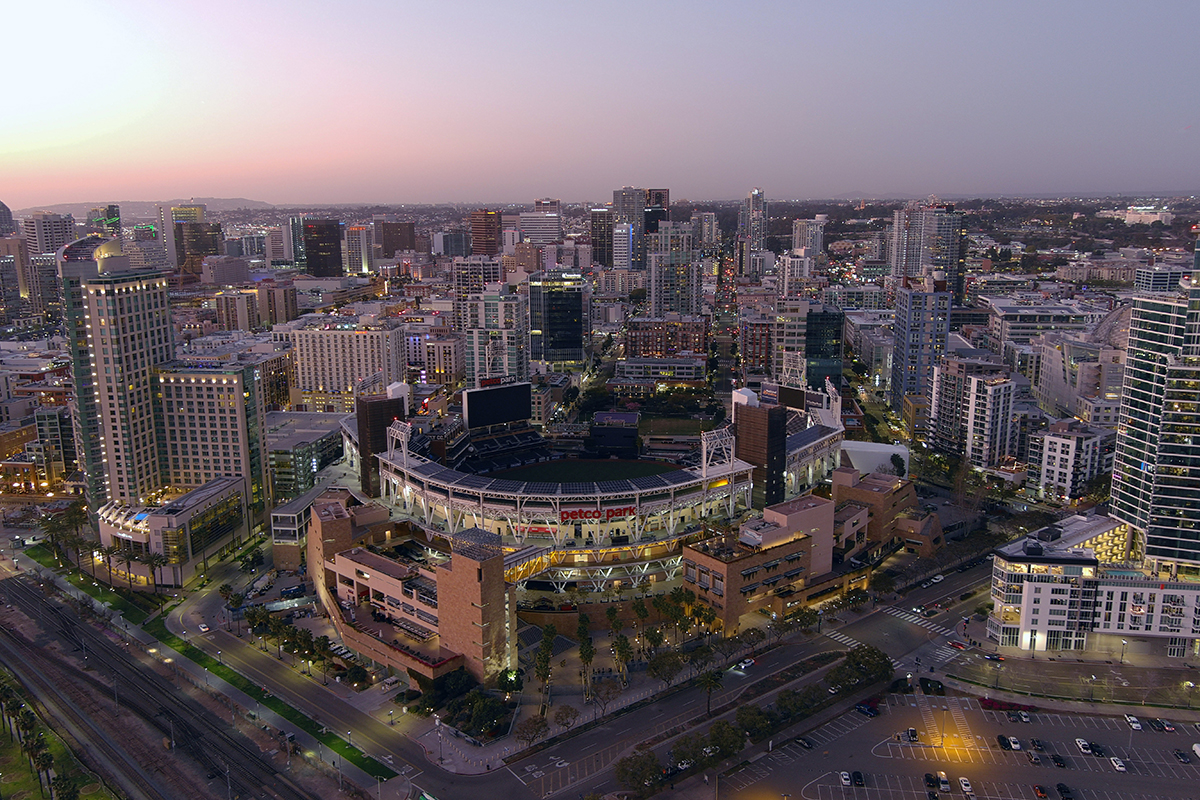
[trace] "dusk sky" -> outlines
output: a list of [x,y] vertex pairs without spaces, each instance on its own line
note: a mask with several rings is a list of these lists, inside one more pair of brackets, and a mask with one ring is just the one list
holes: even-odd
[[10,88],[0,120],[0,199],[14,209],[68,202],[151,200],[196,196],[243,197],[279,204],[530,201],[535,197],[603,201],[624,184],[670,187],[673,199],[729,199],[760,185],[771,198],[882,197],[948,195],[1200,192],[1200,1],[1174,2],[858,2],[411,2],[216,1],[200,3],[59,0],[8,4],[0,60]]

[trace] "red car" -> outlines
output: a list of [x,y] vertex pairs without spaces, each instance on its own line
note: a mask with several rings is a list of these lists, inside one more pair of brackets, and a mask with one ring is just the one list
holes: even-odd
[[950,647],[960,650],[965,650],[966,646],[964,643],[956,641],[952,641],[948,643]]

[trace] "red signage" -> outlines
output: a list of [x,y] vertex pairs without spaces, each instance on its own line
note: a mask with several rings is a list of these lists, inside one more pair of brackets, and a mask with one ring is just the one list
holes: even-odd
[[560,511],[560,522],[579,521],[607,521],[636,514],[636,506],[626,506],[624,507],[602,508],[585,508],[568,510],[564,509]]

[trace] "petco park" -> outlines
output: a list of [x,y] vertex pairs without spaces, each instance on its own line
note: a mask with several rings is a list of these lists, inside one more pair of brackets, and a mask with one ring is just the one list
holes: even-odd
[[520,586],[532,577],[561,589],[573,583],[598,591],[613,579],[635,585],[678,576],[683,540],[700,532],[705,522],[719,523],[734,519],[750,508],[753,466],[734,457],[734,439],[728,428],[702,434],[699,466],[622,479],[562,483],[525,481],[471,474],[445,467],[409,451],[410,424],[395,421],[388,430],[388,452],[379,455],[382,499],[429,536],[448,540],[452,547],[484,537],[505,551],[505,579]]

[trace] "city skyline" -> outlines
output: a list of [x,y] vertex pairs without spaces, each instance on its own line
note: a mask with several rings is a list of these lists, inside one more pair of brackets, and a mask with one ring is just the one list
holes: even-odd
[[[552,195],[576,201],[603,199],[619,185],[671,186],[674,198],[738,198],[757,185],[771,198],[910,197],[964,195],[1188,194],[1199,181],[1195,91],[1186,81],[1196,64],[1189,37],[1200,22],[1200,8],[1176,2],[1155,3],[1154,13],[1116,3],[1006,4],[1002,10],[930,2],[915,10],[896,4],[828,7],[770,2],[748,9],[713,3],[691,6],[575,8],[536,3],[502,9],[471,3],[451,7],[409,8],[364,1],[321,15],[316,5],[213,3],[200,15],[178,8],[115,1],[104,5],[22,6],[7,15],[12,30],[54,32],[55,59],[44,59],[38,35],[18,37],[4,59],[12,75],[37,62],[39,83],[86,88],[68,103],[61,92],[25,92],[0,137],[4,199],[13,209],[104,199],[239,195],[279,205],[472,202]],[[326,112],[312,98],[327,98]]]

